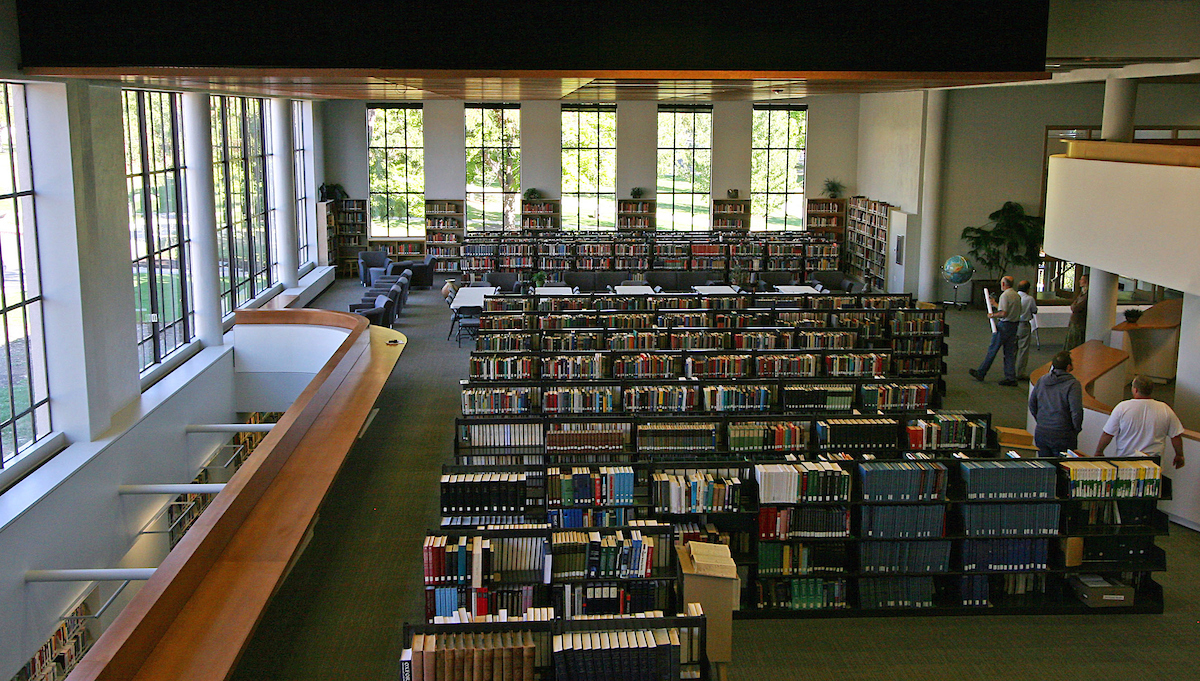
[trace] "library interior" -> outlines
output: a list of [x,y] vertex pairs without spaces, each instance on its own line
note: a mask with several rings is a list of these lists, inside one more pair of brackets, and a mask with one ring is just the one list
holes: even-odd
[[0,680],[51,681],[398,678],[404,681],[564,681],[717,679],[1122,681],[1194,679],[1200,640],[1200,352],[1200,181],[1200,7],[1187,0],[1018,0],[1002,3],[664,3],[387,4],[105,3],[0,0],[0,312],[5,332],[0,390]]

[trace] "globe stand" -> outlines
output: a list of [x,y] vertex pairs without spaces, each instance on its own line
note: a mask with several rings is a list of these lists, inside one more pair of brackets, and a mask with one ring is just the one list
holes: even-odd
[[945,307],[952,307],[957,310],[965,310],[969,302],[959,302],[958,297],[958,292],[961,284],[953,284],[954,294],[954,300],[942,301],[942,305]]

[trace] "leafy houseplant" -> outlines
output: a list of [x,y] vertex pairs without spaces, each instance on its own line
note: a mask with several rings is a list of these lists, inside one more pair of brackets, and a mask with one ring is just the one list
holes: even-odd
[[523,197],[525,200],[530,201],[540,199],[542,198],[542,194],[539,189],[534,188],[530,188],[525,190]]
[[541,287],[545,286],[547,279],[547,273],[540,271],[533,273],[530,277],[531,284],[535,287]]
[[970,247],[969,253],[979,265],[1002,274],[1015,266],[1035,266],[1040,262],[1045,218],[1027,215],[1020,203],[1008,201],[999,209],[988,216],[989,224],[979,227],[965,227],[960,236]]
[[1137,323],[1142,316],[1144,311],[1136,308],[1132,308],[1130,309],[1126,309],[1123,314],[1127,322],[1132,323]]
[[644,193],[644,189],[641,187],[632,187],[631,190],[631,198],[636,199],[641,198]]
[[838,180],[833,178],[826,178],[823,185],[824,194],[829,198],[840,198],[842,194],[846,191],[846,186]]

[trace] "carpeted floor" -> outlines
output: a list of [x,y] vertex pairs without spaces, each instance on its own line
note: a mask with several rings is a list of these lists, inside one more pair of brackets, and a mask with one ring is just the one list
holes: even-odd
[[[453,422],[460,409],[458,380],[465,377],[470,348],[446,341],[448,310],[436,291],[414,291],[398,327],[410,340],[378,403],[379,414],[351,454],[321,512],[312,541],[268,609],[233,678],[239,680],[394,679],[402,624],[423,617],[420,547],[425,531],[438,523],[438,467],[452,458]],[[1158,541],[1167,551],[1170,572],[1158,576],[1166,602],[1165,615],[1078,616],[868,617],[820,619],[737,621],[734,628],[735,659],[729,673],[732,680],[803,679],[807,681],[1009,681],[1170,681],[1200,678],[1196,656],[1200,646],[1200,540],[1198,534],[1173,525],[1171,535]],[[951,312],[946,407],[992,411],[996,425],[1024,427],[1027,389],[996,386],[1003,373],[997,364],[982,385],[967,376],[967,368],[979,365],[990,338],[981,311]],[[359,284],[341,279],[313,303],[314,307],[343,310],[361,294]],[[1047,362],[1062,344],[1063,329],[1042,330],[1042,351],[1033,350],[1031,368]]]

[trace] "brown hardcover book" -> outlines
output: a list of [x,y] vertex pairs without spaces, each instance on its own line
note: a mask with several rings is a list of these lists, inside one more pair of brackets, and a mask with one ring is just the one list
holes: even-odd
[[521,634],[523,637],[522,645],[523,651],[523,665],[522,674],[524,681],[534,681],[534,674],[536,650],[536,645],[531,631],[525,631]]
[[449,681],[467,681],[467,660],[469,656],[469,652],[467,649],[469,643],[467,635],[459,635],[455,646],[453,660],[453,671]]
[[414,681],[423,681],[424,677],[423,662],[424,658],[425,634],[415,634],[411,642],[413,652],[412,661],[412,677]]
[[472,635],[471,658],[471,666],[470,681],[484,681],[484,648],[482,639],[482,635]]
[[502,672],[501,681],[516,681],[513,670],[513,641],[511,632],[502,632],[502,638],[503,642],[502,647]]
[[482,637],[481,646],[483,655],[482,662],[482,681],[493,681],[494,677],[495,651],[494,634],[490,633],[485,633]]

